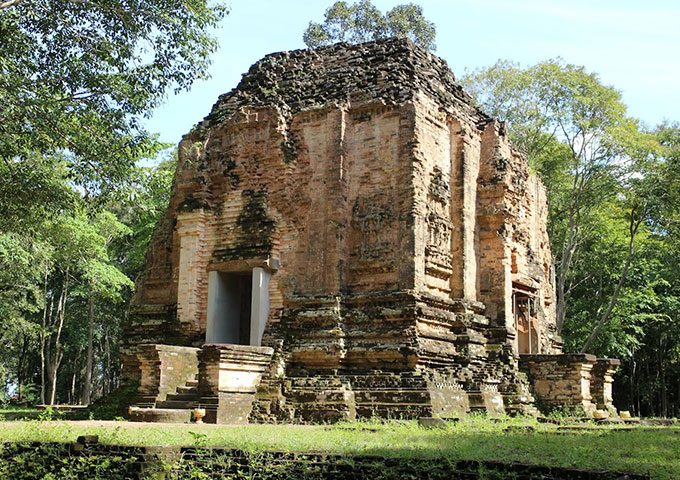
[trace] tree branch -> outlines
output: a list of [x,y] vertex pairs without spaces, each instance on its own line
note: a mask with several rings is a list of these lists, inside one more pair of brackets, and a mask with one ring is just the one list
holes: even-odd
[[628,270],[635,252],[635,237],[638,229],[643,220],[642,215],[637,221],[634,217],[634,212],[631,212],[631,218],[629,226],[630,238],[628,252],[622,272],[606,311],[602,316],[581,350],[580,353],[585,353],[604,325],[610,316],[617,301],[620,290],[626,278]]
[[14,7],[24,2],[26,0],[8,0],[1,3],[0,4],[0,10],[6,9],[9,8]]

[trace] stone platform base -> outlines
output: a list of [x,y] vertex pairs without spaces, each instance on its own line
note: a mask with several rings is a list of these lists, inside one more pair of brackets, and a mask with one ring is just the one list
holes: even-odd
[[[355,372],[339,372],[334,375],[317,373],[310,373],[305,376],[285,377],[276,382],[266,378],[259,390],[250,421],[256,423],[294,422],[311,423],[324,423],[374,418],[391,419],[416,419],[424,417],[454,418],[463,416],[473,411],[484,411],[493,416],[508,414],[539,412],[532,406],[533,398],[529,393],[523,397],[512,392],[507,394],[499,393],[497,386],[476,385],[470,388],[427,371],[408,370],[391,372],[380,371],[359,373]],[[506,397],[515,401],[511,409],[506,410]]]
[[188,409],[147,408],[132,407],[129,413],[130,417],[130,421],[139,422],[168,423],[191,423],[192,419],[192,411]]

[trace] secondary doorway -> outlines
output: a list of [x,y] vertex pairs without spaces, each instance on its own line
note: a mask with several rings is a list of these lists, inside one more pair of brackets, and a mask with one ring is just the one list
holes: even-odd
[[523,285],[513,283],[512,307],[515,326],[517,334],[517,350],[519,354],[528,354],[539,353],[540,349],[537,327],[537,301],[536,290]]

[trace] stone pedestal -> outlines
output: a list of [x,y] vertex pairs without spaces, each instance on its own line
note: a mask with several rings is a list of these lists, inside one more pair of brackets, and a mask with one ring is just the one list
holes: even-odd
[[199,406],[207,411],[204,420],[208,423],[231,424],[246,424],[251,411],[257,388],[263,374],[270,362],[273,352],[272,347],[264,347],[224,344],[208,344],[203,346],[198,355],[199,364],[198,389],[200,397]]
[[613,377],[617,369],[620,364],[620,360],[616,359],[597,359],[597,360],[591,372],[591,381],[590,388],[593,401],[596,405],[597,409],[606,412],[611,416],[618,416],[618,413],[613,404],[612,391]]
[[582,408],[586,415],[592,415],[596,407],[592,400],[591,389],[591,372],[597,360],[594,355],[586,354],[573,354],[545,355],[523,354],[520,358],[520,368],[526,371],[533,386],[534,393],[540,403],[549,408],[553,407],[566,408]]
[[159,401],[164,401],[169,393],[174,393],[178,387],[183,386],[195,379],[198,372],[197,348],[154,344],[143,344],[138,347],[137,357],[141,374],[137,406],[152,407]]
[[469,393],[470,411],[481,411],[485,412],[490,416],[501,416],[505,414],[504,402],[502,396],[495,385],[482,385],[480,391],[472,391]]

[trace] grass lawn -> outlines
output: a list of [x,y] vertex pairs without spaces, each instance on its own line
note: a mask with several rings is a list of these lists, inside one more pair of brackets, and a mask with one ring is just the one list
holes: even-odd
[[555,466],[613,470],[651,474],[654,479],[680,479],[680,427],[632,427],[604,426],[591,430],[565,430],[551,424],[542,424],[533,419],[509,418],[493,421],[483,417],[472,416],[439,429],[424,429],[415,422],[375,423],[349,423],[330,426],[295,426],[253,425],[238,427],[208,425],[146,424],[122,422],[33,421],[0,423],[0,442],[70,442],[84,434],[97,434],[101,443],[137,446],[167,445],[232,447],[252,451],[318,452],[349,455],[374,455],[403,458],[422,458],[445,457],[460,459],[518,462]]
[[23,407],[12,405],[0,405],[0,421],[4,420],[9,421],[14,420],[35,419],[39,417],[41,410],[31,407]]

